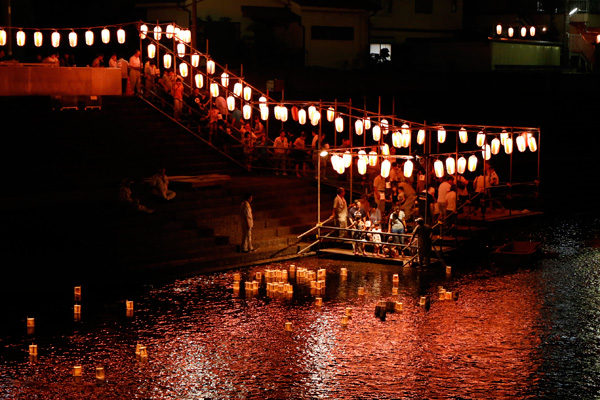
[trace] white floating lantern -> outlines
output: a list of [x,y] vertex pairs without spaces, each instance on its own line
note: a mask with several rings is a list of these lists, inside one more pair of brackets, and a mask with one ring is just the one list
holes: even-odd
[[365,130],[369,130],[371,127],[371,122],[370,117],[365,117],[363,121]]
[[526,136],[522,135],[519,135],[516,139],[516,141],[517,147],[520,152],[524,152],[527,147]]
[[104,28],[101,32],[101,39],[104,44],[108,44],[110,40],[110,31],[106,28]]
[[302,109],[300,109],[298,113],[298,122],[302,125],[304,125],[306,123],[307,115],[306,110]]
[[16,35],[17,45],[21,47],[24,46],[26,39],[25,33],[21,30],[19,30]]
[[191,55],[191,63],[193,67],[197,68],[199,65],[200,55],[197,53],[193,53],[195,54]]
[[119,44],[121,44],[125,43],[126,34],[125,33],[124,29],[120,28],[117,32],[117,39]]
[[442,161],[438,159],[434,163],[434,169],[435,173],[438,178],[442,178],[444,175],[444,165]]
[[214,74],[215,70],[215,62],[212,60],[208,60],[206,65],[207,69],[207,73],[210,74]]
[[467,143],[468,139],[468,135],[467,131],[464,127],[459,129],[459,139],[462,144]]
[[60,33],[56,31],[51,34],[51,45],[56,48],[60,46]]
[[501,143],[499,139],[498,138],[494,138],[491,143],[491,152],[493,155],[497,155],[499,152],[500,147]]
[[357,162],[357,166],[359,174],[363,175],[366,173],[367,169],[367,163],[363,158],[359,158]]
[[369,152],[368,161],[369,166],[374,167],[377,165],[378,159],[377,152],[373,151]]
[[233,111],[235,108],[235,98],[231,95],[227,97],[227,107],[229,111]]
[[313,126],[317,126],[319,123],[321,116],[320,110],[319,112],[318,110],[314,112],[311,118],[311,123]]
[[352,164],[352,156],[350,152],[351,151],[346,151],[343,156],[344,167],[347,168],[349,168]]
[[479,131],[476,137],[476,145],[479,147],[483,147],[485,140],[486,135],[485,134],[483,131]]
[[6,44],[7,38],[7,34],[5,30],[0,28],[0,46],[5,46]]
[[335,120],[335,126],[336,130],[338,133],[343,132],[344,128],[344,122],[342,117],[340,116],[338,116]]
[[177,51],[177,54],[180,58],[185,56],[186,48],[186,47],[184,43],[178,43],[176,47]]
[[537,151],[537,143],[535,137],[533,137],[532,135],[528,137],[528,146],[530,151],[533,152]]
[[156,40],[160,40],[162,37],[162,29],[158,24],[154,29],[153,31],[154,35],[154,39]]
[[439,127],[437,132],[438,134],[438,142],[440,143],[444,143],[446,139],[446,131],[443,127]]
[[212,82],[210,85],[210,92],[212,97],[218,97],[219,95],[219,88],[217,83],[216,82]]
[[85,39],[86,45],[91,46],[94,44],[94,34],[91,30],[87,30],[85,34]]
[[240,97],[242,96],[243,86],[241,82],[236,82],[234,85],[233,92],[236,96]]
[[490,159],[491,159],[491,149],[489,144],[485,144],[483,147],[482,152],[482,156],[486,161]]
[[496,33],[499,37],[502,33],[502,25],[500,24],[499,23],[496,27]]
[[422,146],[425,140],[425,131],[424,129],[420,129],[418,132],[417,137],[417,143]]
[[456,162],[454,158],[452,157],[448,157],[446,160],[446,170],[449,175],[454,175],[456,171]]
[[381,129],[379,125],[374,125],[372,130],[373,140],[377,142],[380,140],[381,136]]
[[269,108],[266,106],[260,108],[261,118],[264,122],[265,121],[268,119],[269,113]]
[[170,69],[172,64],[172,58],[171,54],[165,54],[163,57],[163,64],[165,69]]
[[333,122],[335,117],[335,111],[333,107],[329,107],[327,111],[327,119],[329,122]]
[[146,39],[148,31],[148,27],[146,24],[142,24],[140,27],[140,38],[143,39],[141,40]]
[[225,72],[224,71],[221,75],[221,85],[224,87],[228,87],[229,83],[229,74]]
[[34,43],[36,47],[41,47],[43,43],[43,35],[40,31],[36,31],[34,34]]
[[249,101],[252,99],[252,88],[248,86],[245,86],[243,90],[243,94],[244,100]]
[[245,104],[243,107],[243,115],[244,119],[249,120],[251,119],[252,112],[252,108],[249,104]]
[[363,122],[361,119],[357,119],[355,122],[355,133],[360,136],[361,135],[363,134]]
[[152,43],[147,46],[147,52],[148,58],[153,59],[155,58],[156,54],[156,46]]
[[180,74],[183,78],[187,77],[188,75],[188,65],[185,63],[181,63],[179,66]]
[[477,166],[477,158],[474,154],[470,156],[468,160],[468,169],[470,172],[474,172],[476,170]]
[[404,166],[403,173],[406,178],[410,178],[412,176],[414,165],[412,161],[411,160],[407,160],[404,164]]
[[385,159],[381,164],[381,176],[385,178],[387,178],[389,175],[391,167],[391,164],[389,160]]
[[514,35],[514,29],[513,27],[509,27],[508,30],[508,36],[512,38]]
[[174,26],[172,24],[168,24],[166,28],[166,38],[168,39],[172,39],[173,37],[174,30]]
[[513,139],[511,138],[507,138],[504,143],[504,149],[506,154],[512,154],[513,150]]
[[198,73],[195,76],[195,83],[197,88],[202,88],[204,85],[204,79],[202,74]]
[[465,157],[463,156],[461,156],[457,161],[457,171],[459,174],[463,174],[465,172],[467,164],[467,161]]

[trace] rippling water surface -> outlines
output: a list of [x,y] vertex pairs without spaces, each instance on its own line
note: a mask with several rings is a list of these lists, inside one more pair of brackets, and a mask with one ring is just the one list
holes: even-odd
[[[73,321],[73,287],[54,287],[43,293],[5,296],[0,341],[0,399],[136,399],[266,398],[283,399],[343,398],[457,398],[478,399],[517,398],[599,398],[600,392],[600,239],[597,218],[560,218],[540,222],[519,233],[526,239],[543,241],[546,257],[520,268],[496,266],[485,259],[472,263],[453,261],[451,275],[438,268],[425,272],[395,266],[311,258],[189,278],[158,285],[138,287],[82,288],[82,321]],[[256,295],[246,294],[243,282],[268,269],[289,269],[290,264],[314,270],[324,267],[327,271],[322,307],[315,307],[315,294],[307,283],[294,282],[293,298],[267,293],[264,282]],[[388,313],[384,321],[373,314],[379,300],[402,301],[404,310]],[[438,286],[459,294],[457,301],[439,300]],[[149,356],[146,363],[134,355],[137,342],[147,347]],[[242,273],[241,291],[233,291],[233,272]],[[72,376],[73,365],[83,366],[82,382],[76,382]],[[95,378],[95,368],[103,365],[107,379],[101,384]],[[38,360],[29,360],[28,344],[38,344]],[[125,300],[134,300],[134,316],[125,316]],[[35,332],[27,334],[25,319],[35,317]],[[399,274],[399,295],[392,295],[393,274]],[[352,315],[346,328],[340,322],[349,307]],[[418,305],[421,295],[429,299],[427,306]],[[342,267],[348,268],[347,280],[339,275]],[[284,331],[285,322],[292,322],[293,332]],[[365,287],[365,296],[358,296],[358,287]]]

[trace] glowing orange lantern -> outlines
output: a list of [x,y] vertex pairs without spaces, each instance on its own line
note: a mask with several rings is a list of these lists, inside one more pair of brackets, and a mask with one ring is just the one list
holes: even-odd
[[5,46],[6,44],[7,39],[7,35],[5,30],[0,28],[0,46]]
[[530,29],[530,36],[534,37],[536,33],[536,28],[533,26],[531,26]]
[[442,178],[444,175],[444,165],[442,161],[438,159],[434,163],[434,169],[435,173],[438,178]]
[[198,74],[195,75],[195,83],[197,88],[201,88],[204,86],[204,82],[203,75],[198,73]]
[[193,53],[195,54],[191,55],[191,63],[193,67],[198,67],[200,58],[200,55],[197,53]]
[[318,110],[314,112],[313,115],[311,119],[311,123],[313,126],[317,126],[319,123],[321,116],[320,110],[319,112]]
[[221,85],[224,87],[228,87],[229,83],[229,74],[225,72],[224,71],[221,75]]
[[172,39],[174,31],[174,26],[172,24],[168,24],[166,28],[166,38],[168,39]]
[[374,167],[377,165],[378,159],[377,152],[373,151],[369,152],[368,161],[369,166]]
[[236,96],[241,97],[243,88],[243,86],[241,82],[236,82],[234,85],[233,92]]
[[214,74],[215,70],[215,62],[212,60],[208,60],[207,63],[206,68],[207,66],[207,73],[210,74]]
[[520,29],[521,35],[522,37],[526,37],[527,33],[527,28],[525,27],[521,27],[521,31]]
[[424,129],[420,129],[418,132],[417,137],[417,143],[422,146],[425,140],[425,131]]
[[387,135],[389,131],[389,124],[387,120],[386,119],[382,119],[380,123],[381,130],[384,135]]
[[474,172],[476,170],[477,166],[477,158],[474,154],[470,156],[468,162],[468,169],[470,172]]
[[16,35],[17,45],[22,47],[23,46],[24,46],[26,38],[25,33],[21,30],[19,31],[18,31]]
[[514,29],[513,27],[509,27],[508,30],[508,36],[512,38],[514,35]]
[[101,39],[104,44],[108,44],[110,41],[110,31],[106,28],[104,28],[101,32]]
[[373,140],[375,141],[379,141],[381,137],[381,128],[378,126],[380,125],[374,125],[372,130]]
[[342,117],[340,116],[338,116],[335,120],[335,127],[337,132],[343,132],[344,128],[344,122]]
[[51,42],[52,46],[56,48],[60,46],[60,33],[56,31],[51,34]]
[[359,160],[362,159],[366,162],[368,163],[369,162],[369,158],[364,150],[359,150],[358,154],[358,158]]
[[361,158],[359,158],[357,162],[357,166],[359,174],[363,175],[366,173],[367,169],[367,164],[365,160]]
[[264,106],[260,108],[261,115],[261,119],[264,121],[266,121],[268,118],[269,114],[269,110],[268,106]]
[[306,123],[307,115],[306,110],[302,109],[301,108],[298,112],[298,122],[303,125]]
[[501,144],[499,139],[498,138],[494,138],[491,143],[491,152],[493,155],[497,155],[499,152],[500,146]]
[[155,58],[156,54],[156,47],[153,43],[149,44],[147,48],[147,52],[148,58],[153,59]]
[[361,135],[363,134],[363,122],[361,119],[357,119],[355,122],[355,130],[356,134],[360,136]]
[[528,139],[528,146],[530,151],[533,152],[537,151],[537,143],[535,137],[531,136],[529,136]]
[[444,128],[443,127],[439,127],[437,132],[438,134],[438,142],[440,143],[444,143],[446,139],[446,132]]
[[213,82],[210,85],[210,92],[212,97],[218,97],[219,95],[219,88],[217,83]]
[[496,27],[496,34],[500,36],[502,33],[502,25],[500,24],[499,23]]
[[148,27],[146,24],[142,24],[140,27],[140,38],[143,39],[141,40],[146,39],[148,31]]
[[230,95],[227,99],[227,107],[229,111],[233,111],[235,108],[235,99],[234,97]]
[[370,117],[366,117],[363,121],[364,127],[365,130],[369,130],[371,128],[371,124]]
[[517,147],[520,152],[524,152],[527,147],[526,136],[523,135],[519,135],[516,139],[516,141]]
[[163,57],[163,62],[164,68],[169,69],[171,68],[172,62],[172,58],[171,54],[165,54]]
[[489,144],[485,144],[483,147],[482,152],[482,156],[486,161],[490,159],[491,157],[491,149]]
[[34,34],[34,43],[36,47],[41,47],[43,43],[43,36],[41,32],[40,31],[36,31]]
[[390,153],[389,149],[389,145],[386,143],[387,144],[383,144],[380,148],[381,148],[381,154],[385,156],[388,156]]
[[392,145],[397,148],[403,147],[402,146],[401,139],[401,135],[400,131],[394,131],[392,135]]
[[509,133],[505,130],[502,130],[501,134],[500,135],[500,142],[503,146],[505,142],[505,140],[509,137]]
[[449,175],[453,175],[456,171],[456,162],[454,158],[452,157],[448,157],[446,160],[446,170]]
[[179,66],[180,74],[183,78],[187,77],[188,75],[188,65],[185,63],[181,63]]
[[243,96],[246,101],[250,101],[252,98],[252,91],[251,87],[247,86],[245,86],[243,90]]
[[468,135],[467,131],[463,126],[459,131],[459,139],[462,144],[467,143],[468,139]]
[[154,31],[154,39],[156,40],[160,40],[162,37],[162,28],[158,25],[154,28],[153,33]]
[[410,146],[411,140],[411,135],[410,130],[407,132],[403,132],[401,135],[401,143],[402,147],[407,148]]
[[85,34],[85,39],[86,45],[91,46],[93,45],[94,41],[94,34],[91,30],[87,30]]
[[125,39],[126,35],[124,29],[120,28],[117,32],[117,39],[119,44],[121,44],[125,43]]
[[485,137],[486,137],[485,133],[482,132],[484,131],[479,131],[476,137],[476,144],[478,147],[482,147],[484,145],[485,141]]
[[251,119],[252,112],[252,108],[249,104],[245,104],[243,107],[243,115],[244,119],[249,120]]
[[352,162],[352,156],[350,152],[351,151],[345,151],[344,155],[343,156],[344,167],[347,168],[348,168],[351,166]]
[[70,45],[72,47],[76,47],[78,42],[78,38],[77,34],[73,31],[71,32],[70,32],[68,36]]
[[283,105],[281,105],[280,108],[280,119],[282,122],[286,122],[288,119],[288,109]]
[[382,177],[387,178],[389,175],[391,167],[391,164],[389,160],[386,159],[382,161],[381,166],[381,172],[380,172]]
[[308,118],[311,119],[313,118],[313,114],[317,111],[315,106],[314,105],[310,105],[308,109]]
[[327,111],[327,119],[329,122],[333,122],[335,117],[335,112],[333,107],[329,107]]
[[463,156],[462,156],[458,159],[457,164],[457,171],[459,174],[463,174],[464,173],[466,169],[467,161],[465,157]]
[[177,53],[180,58],[185,56],[186,47],[184,43],[178,43],[176,47],[177,51]]
[[409,178],[412,176],[414,165],[412,161],[411,160],[407,160],[404,164],[404,166],[403,173],[405,177]]
[[512,154],[513,150],[513,139],[511,138],[507,138],[504,143],[504,149],[506,154]]

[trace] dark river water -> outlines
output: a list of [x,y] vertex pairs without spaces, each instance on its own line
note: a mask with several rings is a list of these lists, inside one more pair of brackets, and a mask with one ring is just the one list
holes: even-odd
[[[269,399],[374,399],[399,398],[438,399],[453,398],[472,399],[525,398],[588,399],[600,398],[600,251],[599,218],[587,216],[543,218],[514,233],[521,239],[543,241],[543,257],[522,266],[500,265],[485,257],[472,261],[453,260],[449,276],[440,266],[425,271],[386,265],[313,258],[289,261],[149,285],[115,285],[109,288],[82,285],[82,301],[74,302],[72,285],[56,285],[40,293],[28,293],[26,281],[21,294],[2,295],[2,326],[0,330],[0,399],[229,399],[234,398]],[[258,292],[244,290],[247,282],[270,270],[289,270],[294,263],[296,271],[326,269],[326,287],[317,293],[308,280],[288,278],[294,289],[291,297],[267,289],[264,276]],[[402,303],[402,309],[377,317],[374,310],[381,300]],[[439,300],[439,287],[459,295],[456,300]],[[136,356],[136,343],[147,347],[148,359]],[[29,357],[29,344],[38,345],[37,360]],[[35,329],[27,332],[26,317],[35,317]],[[234,291],[234,272],[241,275],[240,291]],[[104,367],[105,380],[96,380],[96,367]],[[126,300],[133,301],[133,316],[126,316]],[[73,366],[82,366],[82,378],[73,378]],[[73,307],[81,304],[81,320],[75,321]],[[398,295],[394,294],[394,274],[398,274]],[[341,267],[348,270],[347,279],[340,275]],[[341,323],[346,312],[350,314],[347,325]],[[322,307],[315,306],[316,297],[322,297]],[[287,321],[292,323],[291,333],[284,329]],[[419,304],[422,296],[427,298],[425,306]]]

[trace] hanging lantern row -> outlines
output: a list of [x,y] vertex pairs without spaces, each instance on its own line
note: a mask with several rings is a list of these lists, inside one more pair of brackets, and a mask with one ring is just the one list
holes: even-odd
[[[50,43],[55,48],[59,47],[62,39],[62,35],[58,30],[54,30],[50,35]],[[21,47],[25,45],[27,41],[27,34],[21,29],[16,32],[16,44]],[[41,47],[44,42],[44,35],[40,30],[36,30],[33,34],[33,42],[36,47]],[[70,47],[76,47],[79,43],[77,31],[71,30],[67,36]],[[86,45],[91,46],[95,43],[95,33],[89,28],[84,35]],[[102,43],[107,44],[110,42],[110,31],[107,27],[101,30],[100,35]],[[125,44],[126,34],[122,27],[117,30],[117,40],[119,44]],[[5,46],[8,38],[6,31],[2,28],[0,28],[0,46]]]
[[[359,174],[364,175],[367,170],[367,166],[376,167],[378,162],[378,156],[375,151],[371,151],[368,155],[364,150],[359,150],[357,157],[357,167]],[[331,157],[332,168],[339,174],[343,174],[345,170],[351,167],[353,155],[350,151],[347,151],[340,156],[339,154],[333,154]],[[380,173],[384,178],[388,178],[391,168],[391,163],[388,159],[384,159],[381,164]],[[403,172],[405,177],[411,177],[415,166],[411,160],[407,160],[404,164]]]
[[[525,27],[527,26],[522,26],[519,30],[521,38],[525,38],[528,34],[531,37],[535,37],[537,31],[535,26]],[[503,36],[504,28],[501,24],[497,24],[495,28],[496,34],[498,36]],[[515,33],[515,28],[510,25],[506,31],[506,35],[510,38],[514,37]],[[545,32],[546,28],[542,26],[542,31]]]

